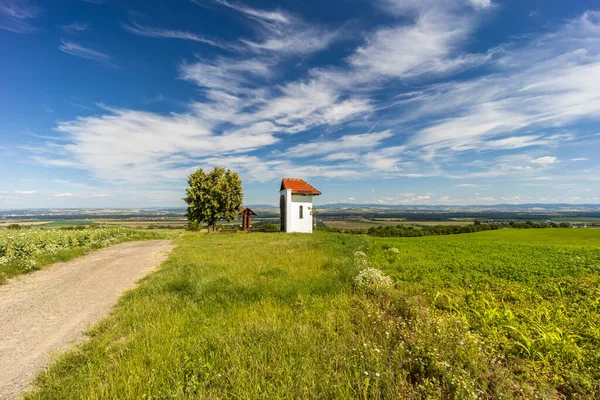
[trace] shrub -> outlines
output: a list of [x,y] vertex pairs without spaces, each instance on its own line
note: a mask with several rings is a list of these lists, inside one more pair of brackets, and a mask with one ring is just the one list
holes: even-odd
[[188,221],[186,229],[189,231],[199,231],[200,229],[200,224],[198,221],[194,220],[189,220],[191,221]]
[[372,267],[368,267],[359,272],[359,273],[354,279],[354,285],[356,289],[369,293],[378,294],[384,293],[390,290],[394,285],[392,278],[384,274],[381,270]]

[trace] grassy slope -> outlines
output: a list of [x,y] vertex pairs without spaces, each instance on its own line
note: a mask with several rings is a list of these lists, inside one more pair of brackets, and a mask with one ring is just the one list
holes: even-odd
[[[597,346],[599,338],[587,333],[577,350],[567,340],[559,353],[539,347],[547,361],[525,355],[504,324],[524,330],[529,328],[527,316],[541,313],[541,305],[564,304],[570,299],[588,306],[597,298],[579,293],[597,286],[599,235],[568,230],[487,232],[459,236],[388,239],[357,238],[346,235],[320,233],[313,235],[257,234],[217,235],[188,234],[178,239],[179,246],[163,266],[125,296],[111,316],[92,332],[92,340],[62,358],[39,378],[40,390],[30,394],[28,398],[309,398],[487,398],[546,398],[567,392],[590,398],[598,387],[590,347]],[[352,257],[355,250],[368,247],[369,258],[389,273],[404,280],[391,292],[366,295],[354,291],[349,284],[357,269]],[[568,279],[577,286],[576,293],[563,292],[562,299],[535,284],[554,274],[551,268],[535,267],[534,274],[516,274],[536,259],[544,266],[582,256],[597,267],[575,263],[575,279],[564,269],[556,279]],[[505,252],[513,256],[504,260],[505,278],[484,266]],[[479,291],[463,284],[465,276],[481,286]],[[512,307],[512,320],[503,303]],[[396,254],[389,250],[390,245],[400,249]],[[521,257],[528,263],[513,263]],[[436,269],[445,278],[437,280]]]

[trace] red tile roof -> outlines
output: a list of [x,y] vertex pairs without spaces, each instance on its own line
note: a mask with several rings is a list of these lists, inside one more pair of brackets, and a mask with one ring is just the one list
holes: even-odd
[[322,193],[302,179],[292,178],[284,178],[282,181],[280,190],[288,189],[292,189],[292,194],[309,195],[321,195]]

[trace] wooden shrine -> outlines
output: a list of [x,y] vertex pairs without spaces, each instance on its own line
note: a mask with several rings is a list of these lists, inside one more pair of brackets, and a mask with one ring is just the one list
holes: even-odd
[[243,231],[249,231],[250,229],[250,219],[251,215],[258,216],[258,214],[253,211],[253,210],[249,208],[245,208],[238,212],[238,215],[242,215],[243,221],[242,220],[242,225]]

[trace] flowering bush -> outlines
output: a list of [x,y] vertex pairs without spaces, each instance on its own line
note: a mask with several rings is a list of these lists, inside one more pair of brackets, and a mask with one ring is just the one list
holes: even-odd
[[354,260],[358,267],[362,269],[362,268],[366,268],[370,266],[370,264],[367,258],[366,253],[360,250],[359,250],[354,253]]
[[392,278],[386,275],[379,269],[369,267],[362,270],[354,279],[355,288],[371,293],[380,293],[385,292],[393,287],[394,284]]

